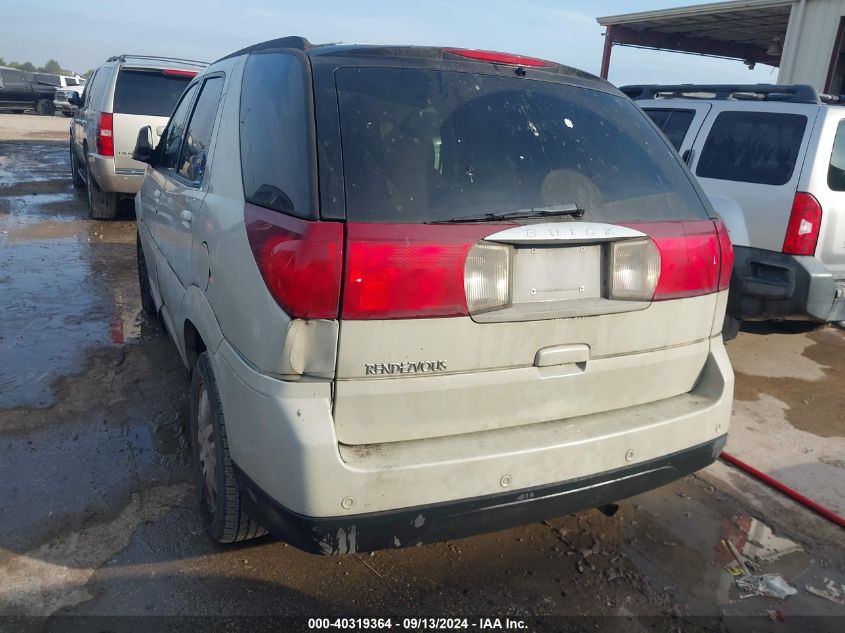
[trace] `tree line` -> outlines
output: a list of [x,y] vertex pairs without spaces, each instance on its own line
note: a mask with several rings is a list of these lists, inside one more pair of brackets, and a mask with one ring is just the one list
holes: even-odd
[[[24,71],[35,72],[57,75],[65,75],[76,76],[75,72],[70,70],[64,69],[58,61],[53,59],[48,60],[45,65],[36,67],[32,62],[28,61],[21,63],[14,61],[7,62],[0,56],[0,66],[4,66]],[[80,76],[87,78],[93,73],[93,68]]]

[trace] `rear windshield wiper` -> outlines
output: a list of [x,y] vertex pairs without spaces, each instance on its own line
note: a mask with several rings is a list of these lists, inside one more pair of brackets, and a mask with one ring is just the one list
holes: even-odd
[[568,204],[526,208],[512,211],[497,213],[489,213],[479,216],[468,216],[425,222],[429,224],[471,223],[528,218],[563,216],[571,216],[579,219],[583,217],[587,209],[573,203]]

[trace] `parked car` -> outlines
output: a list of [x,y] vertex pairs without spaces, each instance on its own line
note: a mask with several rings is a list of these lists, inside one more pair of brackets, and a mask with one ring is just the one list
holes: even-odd
[[120,198],[124,194],[135,195],[144,177],[144,165],[132,159],[132,152],[139,128],[150,125],[155,137],[163,127],[187,84],[207,63],[180,59],[133,55],[121,55],[110,58],[94,72],[81,97],[74,94],[67,96],[71,106],[77,107],[70,126],[70,158],[72,175],[75,186],[86,186],[90,218],[98,219],[115,219]]
[[76,93],[80,98],[83,92],[86,79],[78,76],[58,76],[59,84],[56,90],[54,104],[57,110],[62,112],[67,117],[72,117],[76,107],[71,104],[69,100],[71,93]]
[[189,84],[158,143],[150,126],[140,130],[134,156],[150,165],[136,200],[139,283],[145,312],[161,317],[191,375],[190,436],[204,524],[219,542],[242,541],[267,531],[307,551],[331,555],[406,546],[517,525],[601,505],[669,482],[713,462],[724,444],[732,405],[733,375],[720,335],[733,254],[726,231],[679,158],[649,119],[612,85],[568,66],[521,56],[465,49],[311,44],[297,37],[268,41],[217,60]]
[[678,86],[627,86],[622,88],[660,126],[694,172],[706,194],[731,200],[738,207],[747,235],[744,242],[734,236],[735,262],[727,311],[737,328],[740,320],[799,319],[823,322],[845,320],[845,107],[831,104],[831,98],[821,96],[809,85],[687,85]]
[[6,67],[0,67],[0,109],[5,109],[17,113],[22,113],[29,109],[35,110],[39,115],[52,116],[56,110],[53,102],[55,95],[55,87],[38,80],[35,73],[28,72]]

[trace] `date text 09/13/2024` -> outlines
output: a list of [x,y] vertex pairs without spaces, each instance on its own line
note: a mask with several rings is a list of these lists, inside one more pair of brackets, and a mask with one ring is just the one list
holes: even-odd
[[490,617],[472,618],[405,617],[400,619],[386,618],[308,618],[308,630],[329,630],[333,629],[352,630],[374,630],[395,628],[401,630],[417,631],[426,630],[523,630],[527,628],[525,621],[518,619]]

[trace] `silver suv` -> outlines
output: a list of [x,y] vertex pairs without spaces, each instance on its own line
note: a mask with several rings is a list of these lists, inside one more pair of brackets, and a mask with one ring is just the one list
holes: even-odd
[[187,84],[207,63],[159,57],[122,55],[111,58],[96,70],[85,86],[82,97],[73,92],[66,95],[69,104],[77,107],[70,126],[70,160],[73,183],[79,187],[86,186],[90,218],[98,219],[115,219],[121,194],[136,194],[144,177],[144,165],[132,159],[132,153],[139,128],[149,124],[155,136],[162,130]]
[[653,488],[712,463],[724,445],[732,404],[733,374],[720,336],[733,257],[727,233],[680,160],[649,119],[609,83],[549,61],[484,51],[445,48],[312,45],[302,38],[285,38],[246,48],[212,64],[188,86],[158,145],[148,127],[139,132],[135,157],[150,164],[136,200],[139,276],[144,310],[162,319],[191,375],[191,440],[204,522],[213,539],[229,543],[269,532],[307,551],[334,554],[406,546],[516,525],[600,505]]
[[627,86],[622,88],[661,127],[697,177],[704,191],[736,208],[740,227],[731,231],[735,249],[735,265],[727,311],[737,327],[739,320],[804,319],[823,321],[845,321],[845,107],[833,104],[834,100],[804,85],[684,85],[676,86]]

